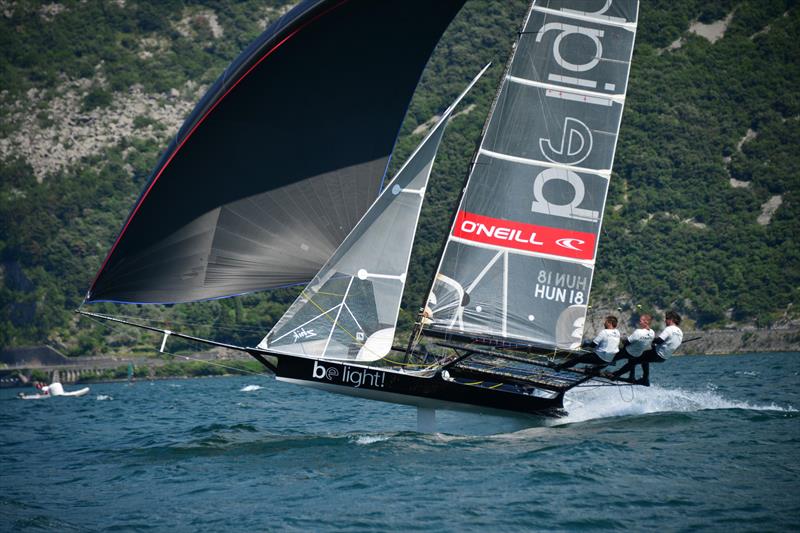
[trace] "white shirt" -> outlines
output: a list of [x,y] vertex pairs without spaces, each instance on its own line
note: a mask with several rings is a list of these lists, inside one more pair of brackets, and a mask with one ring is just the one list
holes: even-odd
[[650,348],[651,344],[655,337],[655,333],[651,328],[642,329],[636,329],[628,338],[628,344],[625,349],[627,353],[633,357],[639,357],[646,350]]
[[669,325],[659,334],[659,338],[664,339],[663,343],[656,346],[655,351],[661,358],[665,359],[669,358],[682,342],[683,337],[683,333],[681,329],[675,325]]
[[618,351],[619,351],[620,335],[618,329],[603,329],[595,338],[593,342],[597,345],[595,352],[600,358],[607,362],[611,362]]

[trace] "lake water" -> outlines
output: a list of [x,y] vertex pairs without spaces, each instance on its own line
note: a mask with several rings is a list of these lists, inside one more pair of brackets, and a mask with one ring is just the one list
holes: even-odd
[[89,396],[24,402],[14,397],[20,389],[0,390],[0,531],[388,531],[563,531],[632,529],[758,531],[797,530],[800,512],[800,354],[681,357],[652,367],[653,387],[589,388],[573,391],[568,397],[569,417],[556,420],[501,419],[439,412],[439,434],[417,433],[415,409],[329,394],[258,376],[92,385]]

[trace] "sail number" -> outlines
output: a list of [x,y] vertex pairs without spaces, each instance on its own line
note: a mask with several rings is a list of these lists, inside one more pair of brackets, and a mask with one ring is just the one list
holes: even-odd
[[589,279],[585,276],[575,275],[563,273],[555,273],[543,270],[540,270],[537,279],[537,283],[534,289],[534,297],[546,300],[564,303],[583,305],[586,300],[586,292],[589,286]]

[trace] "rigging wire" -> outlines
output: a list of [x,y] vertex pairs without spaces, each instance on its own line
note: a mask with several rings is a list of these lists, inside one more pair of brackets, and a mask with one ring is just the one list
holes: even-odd
[[[181,358],[185,360],[205,363],[211,366],[215,366],[241,373],[250,374],[267,378],[272,377],[270,373],[252,371],[244,368],[230,366],[215,362],[183,355],[165,350],[161,352],[177,358]],[[100,325],[113,332],[118,332],[123,329],[123,327],[114,323],[99,320],[93,317],[84,315],[88,319]]]
[[[134,319],[139,321],[146,322],[153,324],[162,324],[166,322],[182,325],[191,326],[208,327],[212,325],[208,323],[200,323],[171,318],[167,320],[142,317],[142,316],[122,314],[113,314],[112,316],[116,318]],[[222,329],[232,331],[238,331],[259,333],[263,333],[264,328],[237,327],[213,325],[214,329]],[[83,305],[81,305],[78,309],[82,309]]]

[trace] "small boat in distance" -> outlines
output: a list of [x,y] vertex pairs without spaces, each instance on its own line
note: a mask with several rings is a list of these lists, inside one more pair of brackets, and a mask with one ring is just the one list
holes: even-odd
[[74,391],[65,391],[61,383],[57,382],[54,382],[48,386],[43,386],[38,394],[29,394],[19,393],[18,398],[26,400],[44,399],[54,397],[78,397],[83,396],[89,393],[90,389],[88,386]]
[[[295,302],[256,347],[236,346],[82,310],[83,315],[130,324],[163,333],[162,351],[170,335],[248,352],[281,380],[343,394],[416,406],[422,410],[446,409],[562,415],[564,393],[596,376],[582,370],[556,370],[551,360],[579,352],[615,149],[624,105],[638,14],[637,0],[535,0],[529,8],[505,70],[457,205],[447,215],[452,222],[413,335],[396,344],[397,322],[419,215],[440,141],[456,106],[487,70],[488,64],[455,100],[388,184],[381,186],[391,147],[421,70],[444,29],[464,2],[454,0],[328,1],[303,1],[271,28],[230,67],[199,104],[155,170],[89,290],[85,302],[175,303],[230,296],[310,280]],[[391,65],[391,74],[375,66],[375,61]],[[407,48],[393,40],[407,34]],[[369,30],[380,19],[380,31]]]

